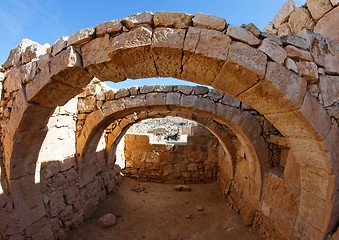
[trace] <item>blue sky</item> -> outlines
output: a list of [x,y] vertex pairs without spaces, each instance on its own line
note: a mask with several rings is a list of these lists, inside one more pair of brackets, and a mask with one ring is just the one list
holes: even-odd
[[[255,1],[251,0],[233,1],[209,0],[193,0],[189,1],[177,0],[164,1],[160,0],[139,0],[117,1],[113,0],[109,1],[99,0],[93,1],[65,0],[0,0],[0,30],[1,34],[0,43],[0,63],[2,63],[7,59],[10,49],[18,45],[23,38],[28,38],[41,44],[47,43],[52,44],[62,36],[68,36],[83,28],[93,27],[102,22],[117,19],[121,19],[134,13],[148,11],[154,12],[159,11],[178,11],[193,14],[197,12],[201,12],[225,18],[228,23],[239,26],[244,23],[254,23],[259,29],[263,29],[283,4],[286,0],[259,0]],[[306,0],[294,0],[297,4],[302,5]]]

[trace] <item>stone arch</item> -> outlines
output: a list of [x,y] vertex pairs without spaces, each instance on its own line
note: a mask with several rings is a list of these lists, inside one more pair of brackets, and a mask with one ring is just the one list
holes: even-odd
[[[252,183],[253,197],[256,201],[260,201],[262,180],[264,174],[270,167],[267,145],[261,134],[262,130],[260,125],[256,119],[248,112],[227,104],[237,103],[237,101],[227,95],[219,93],[215,91],[200,87],[191,88],[183,86],[174,87],[168,86],[164,87],[160,86],[148,87],[148,93],[142,93],[144,88],[132,88],[137,94],[104,102],[101,108],[88,116],[77,141],[77,154],[79,158],[78,163],[80,177],[79,182],[81,187],[90,182],[94,176],[93,165],[93,161],[96,147],[103,131],[113,122],[122,119],[122,123],[118,125],[117,132],[118,137],[124,131],[125,127],[133,124],[136,120],[135,118],[142,120],[149,117],[147,111],[151,110],[154,112],[182,112],[185,117],[190,120],[196,120],[197,116],[209,119],[213,119],[217,122],[227,125],[239,140],[246,154],[248,160]],[[220,103],[213,100],[214,95],[225,103]],[[133,113],[142,112],[139,117],[133,118]],[[184,94],[185,90],[191,90],[192,94]],[[209,128],[212,128],[213,123],[209,123]],[[215,135],[220,138],[220,134]]]
[[[123,22],[115,21],[101,24],[91,29],[86,29],[74,34],[66,41],[62,39],[54,44],[51,51],[31,62],[27,54],[25,59],[20,51],[12,50],[4,83],[5,101],[13,100],[10,115],[4,125],[4,159],[9,187],[21,228],[24,229],[44,215],[42,200],[38,190],[25,188],[28,182],[34,186],[34,169],[38,153],[46,132],[45,127],[49,117],[57,105],[63,105],[68,100],[81,92],[83,87],[95,76],[102,80],[121,81],[127,78],[166,77],[173,77],[207,85],[238,98],[264,115],[287,139],[292,150],[301,165],[301,200],[297,222],[294,227],[294,236],[322,238],[337,225],[339,204],[337,191],[338,187],[338,148],[339,132],[337,123],[333,123],[325,109],[307,90],[307,81],[284,65],[286,51],[280,47],[282,41],[265,34],[255,34],[243,28],[227,25],[225,20],[208,16],[198,13],[195,17],[182,13],[146,13],[133,20],[126,18]],[[310,47],[319,44],[311,34],[305,39],[293,36],[284,41],[284,45],[293,45],[298,48],[309,51],[315,56]],[[319,67],[327,69],[327,61],[316,61]],[[278,49],[278,54],[273,50]]]

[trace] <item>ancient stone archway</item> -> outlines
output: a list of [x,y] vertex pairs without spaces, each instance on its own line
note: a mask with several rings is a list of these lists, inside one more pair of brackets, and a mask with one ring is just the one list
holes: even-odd
[[4,83],[5,101],[11,112],[5,116],[3,128],[4,159],[9,190],[22,231],[45,215],[44,209],[38,187],[34,187],[34,173],[37,156],[46,132],[45,126],[55,107],[64,103],[82,91],[83,87],[94,77],[104,80],[121,81],[127,78],[164,77],[173,77],[207,85],[238,98],[264,115],[286,138],[301,168],[301,199],[297,220],[292,230],[286,238],[293,236],[322,239],[337,224],[339,203],[337,191],[338,187],[338,148],[339,132],[337,123],[332,123],[329,115],[323,106],[307,89],[314,79],[304,78],[290,70],[284,64],[287,52],[280,46],[291,46],[310,53],[316,67],[325,69],[324,74],[338,73],[327,63],[325,56],[317,50],[334,43],[310,33],[305,34],[307,39],[295,36],[291,36],[282,40],[265,34],[255,34],[243,28],[232,26],[226,26],[225,20],[199,14],[194,17],[183,13],[147,13],[138,15],[132,21],[128,18],[123,21],[114,21],[101,24],[95,28],[82,30],[72,36],[66,41],[62,39],[54,44],[52,51],[31,62],[28,54],[17,56],[12,52],[13,64],[7,64],[7,71]]
[[[79,171],[80,176],[79,181],[81,187],[92,181],[94,174],[93,161],[96,147],[104,129],[110,124],[118,120],[123,121],[118,126],[114,134],[118,136],[124,133],[125,128],[133,124],[137,120],[143,120],[157,113],[172,112],[179,112],[189,120],[194,120],[198,116],[204,118],[211,119],[211,123],[205,123],[210,130],[213,126],[213,120],[222,124],[228,125],[243,147],[249,164],[252,194],[253,199],[259,201],[261,193],[262,178],[264,174],[270,167],[269,156],[266,142],[262,136],[262,128],[256,119],[249,112],[240,109],[240,102],[227,95],[203,87],[167,86],[145,87],[129,89],[125,89],[122,91],[129,92],[133,91],[137,94],[131,94],[125,97],[115,97],[115,99],[104,101],[101,108],[88,116],[77,141],[77,153],[79,157]],[[133,113],[143,112],[143,114],[135,115]],[[152,115],[146,112],[152,110]],[[221,138],[221,133],[215,135]],[[115,96],[120,96],[119,91]]]

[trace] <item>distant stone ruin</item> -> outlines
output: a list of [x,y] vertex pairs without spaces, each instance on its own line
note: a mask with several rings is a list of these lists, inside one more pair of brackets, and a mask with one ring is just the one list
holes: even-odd
[[[116,149],[119,142],[133,124],[148,118],[179,117],[194,121],[208,130],[214,145],[202,146],[210,159],[210,149],[215,146],[219,149],[216,163],[199,160],[196,165],[184,157],[185,166],[179,160],[175,175],[185,182],[203,180],[210,176],[218,181],[226,200],[240,215],[246,225],[250,225],[265,239],[338,239],[339,208],[339,69],[338,11],[339,0],[308,0],[305,6],[299,7],[291,0],[287,0],[271,23],[262,32],[251,23],[240,27],[227,24],[226,20],[201,13],[196,14],[160,12],[153,13],[147,12],[99,24],[95,27],[80,30],[69,37],[62,37],[51,46],[43,46],[26,39],[11,51],[7,60],[0,69],[1,109],[1,132],[0,239],[65,239],[69,230],[77,227],[92,216],[99,205],[105,201],[107,195],[119,188],[121,170],[116,164]],[[119,81],[151,77],[172,77],[212,87],[190,86],[145,86],[116,90],[109,89],[101,80]],[[141,176],[139,167],[137,175],[151,181],[153,174]],[[145,163],[141,168],[146,172],[151,169]],[[141,144],[141,139],[135,136],[136,146]],[[162,179],[165,175],[163,171],[156,179]]]

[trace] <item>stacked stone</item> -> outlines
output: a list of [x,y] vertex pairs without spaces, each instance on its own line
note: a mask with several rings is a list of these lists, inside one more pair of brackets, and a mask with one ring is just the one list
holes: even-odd
[[[129,78],[137,78],[155,76],[170,76],[210,85],[240,98],[249,103],[258,100],[252,97],[252,92],[259,92],[264,96],[270,94],[268,105],[256,105],[256,109],[264,114],[277,113],[277,108],[282,112],[300,111],[303,116],[301,120],[308,126],[316,128],[319,139],[331,138],[336,139],[337,127],[333,125],[328,115],[332,117],[333,122],[338,121],[338,74],[339,48],[337,43],[320,35],[304,30],[298,35],[287,35],[281,38],[273,34],[261,32],[253,25],[247,25],[242,27],[228,26],[225,20],[199,13],[194,16],[183,13],[166,13],[159,12],[133,15],[120,21],[113,21],[101,24],[94,28],[84,29],[67,38],[61,38],[50,48],[32,44],[28,46],[23,43],[13,50],[4,65],[4,92],[1,105],[3,109],[2,133],[2,142],[13,140],[11,129],[26,126],[24,130],[35,130],[40,139],[45,130],[41,130],[42,126],[14,121],[8,122],[9,118],[20,120],[21,113],[40,114],[44,120],[52,113],[55,106],[65,104],[69,97],[82,92],[82,88],[95,76],[104,79],[119,81]],[[308,212],[306,217],[308,236],[315,234],[320,237],[327,230],[322,221],[315,221]],[[329,199],[324,191],[315,191],[320,187],[311,184],[315,181],[303,182],[309,191],[314,191],[314,198]],[[134,56],[130,58],[124,49],[138,47],[140,52],[141,46],[145,46],[143,54],[144,61],[140,61]],[[41,211],[29,219],[20,220],[29,237],[29,227],[45,214]],[[159,101],[166,104],[166,100],[176,101],[177,92],[169,99],[160,93],[141,101]],[[23,181],[28,177],[26,172],[13,176],[7,171],[8,178],[17,182]],[[271,121],[277,125],[280,120],[280,116],[271,116]],[[188,105],[196,100],[198,96],[186,98]],[[54,89],[65,89],[64,95],[53,92]],[[236,71],[237,66],[245,66],[250,70]],[[266,93],[263,88],[270,86],[275,92]],[[202,61],[205,67],[197,69],[197,63]],[[328,178],[317,175],[325,184]],[[324,209],[333,203],[323,202]],[[11,150],[4,153],[9,154],[6,159],[11,159]],[[159,53],[164,50],[168,51],[168,56]],[[334,151],[329,139],[326,144]],[[107,110],[104,103],[101,111]],[[316,117],[307,115],[316,112]],[[26,115],[24,121],[32,118]],[[19,115],[16,119],[12,112]],[[337,5],[337,1],[332,1],[333,5]],[[322,122],[320,127],[318,122],[320,118]],[[284,134],[288,136],[289,132],[285,130]],[[23,205],[16,205],[26,210]],[[282,106],[281,102],[289,103]],[[227,84],[222,79],[228,79]],[[326,112],[320,104],[326,107]],[[328,227],[333,228],[333,222]],[[244,80],[239,84],[238,79]],[[326,157],[318,155],[321,159]],[[32,109],[37,111],[26,111]],[[305,206],[302,210],[306,212]]]
[[308,29],[321,34],[336,41],[339,40],[337,27],[339,8],[339,0],[308,0],[305,5],[300,7],[291,0],[287,0],[277,13],[274,18],[266,27],[264,31],[273,33],[279,36],[287,35],[292,34],[297,34],[304,29]]
[[217,139],[209,132],[205,129],[198,132],[194,129],[197,128],[199,129],[203,127],[193,127],[193,133],[187,137],[187,144],[153,144],[149,143],[149,135],[125,134],[125,147],[126,167],[123,171],[124,175],[143,181],[149,181],[175,184],[182,183],[207,183],[216,181],[218,172],[218,161],[223,158],[218,155],[221,150]]

